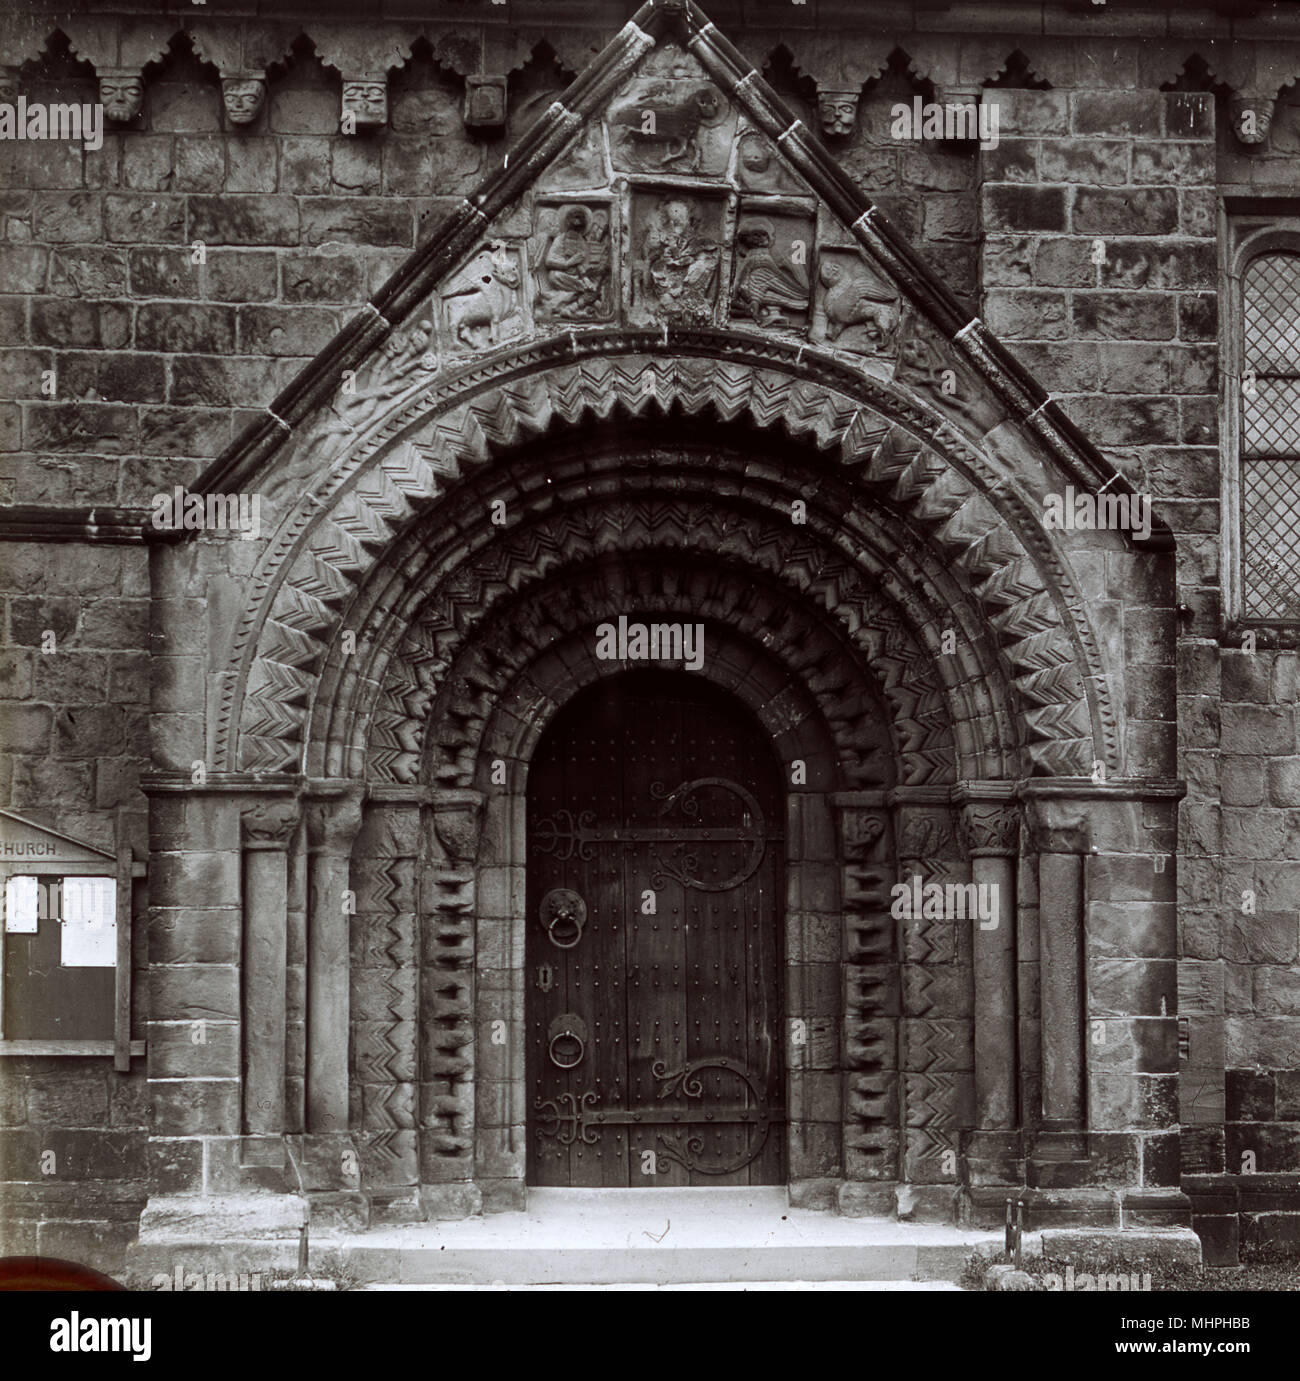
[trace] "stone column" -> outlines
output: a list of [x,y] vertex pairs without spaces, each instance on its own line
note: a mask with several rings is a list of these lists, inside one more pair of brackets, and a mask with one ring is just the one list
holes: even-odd
[[251,1136],[279,1137],[285,1129],[286,979],[288,883],[288,848],[301,816],[297,799],[280,797],[259,801],[241,812],[243,848],[244,952],[244,1131]]
[[1083,1045],[1084,996],[1082,967],[1083,871],[1082,845],[1074,851],[1064,847],[1073,840],[1049,831],[1040,836],[1039,861],[1039,906],[1042,1013],[1041,1017],[1043,1126],[1050,1131],[1077,1131],[1084,1126]]
[[307,1131],[314,1133],[340,1133],[348,1128],[348,1039],[350,1012],[350,917],[356,906],[348,904],[351,848],[361,822],[362,788],[348,783],[309,783],[306,806],[308,831],[309,899],[307,954]]
[[973,929],[975,1101],[978,1128],[1003,1131],[1018,1126],[1017,1087],[1016,915],[1015,866],[1020,830],[1019,809],[1007,801],[1013,786],[986,783],[984,791],[969,786],[964,793],[962,823],[978,894],[990,898],[991,915],[980,918]]

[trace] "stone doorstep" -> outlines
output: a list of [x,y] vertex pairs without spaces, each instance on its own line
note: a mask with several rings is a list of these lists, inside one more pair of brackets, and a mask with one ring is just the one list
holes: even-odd
[[[783,1190],[532,1191],[529,1211],[446,1222],[431,1221],[348,1231],[343,1224],[308,1237],[311,1275],[347,1274],[369,1285],[557,1285],[729,1283],[956,1280],[972,1253],[993,1257],[1003,1249],[1003,1234],[879,1216],[850,1218],[790,1207]],[[203,1199],[191,1195],[153,1201],[142,1216],[140,1239],[127,1250],[127,1270],[137,1283],[182,1272],[296,1274],[306,1201],[290,1195],[242,1195]],[[1190,1228],[1082,1226],[1026,1232],[1024,1254],[1065,1260],[1158,1258],[1200,1264],[1201,1242]]]

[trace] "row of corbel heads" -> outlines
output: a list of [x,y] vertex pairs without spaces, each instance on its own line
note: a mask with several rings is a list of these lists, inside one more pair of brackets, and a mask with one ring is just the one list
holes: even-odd
[[[388,123],[388,82],[386,74],[342,78],[340,128],[345,133],[382,127]],[[472,75],[465,78],[466,91],[463,115],[467,129],[494,130],[505,127],[507,82],[504,76]],[[98,74],[98,94],[107,120],[117,125],[130,125],[141,113],[144,96],[144,78],[137,72],[109,69]],[[264,73],[221,73],[222,98],[227,119],[234,127],[254,124],[266,101],[267,81]],[[17,84],[16,75],[8,79],[0,77],[0,95]]]
[[[165,57],[177,32],[171,25],[146,20],[120,21],[110,16],[68,16],[60,22],[74,56],[94,66],[106,119],[127,126],[142,112],[145,68]],[[314,24],[310,35],[319,59],[342,77],[340,128],[346,133],[387,124],[389,74],[409,60],[414,35],[399,24]],[[219,71],[226,117],[234,128],[253,124],[266,102],[267,72],[287,57],[301,30],[293,25],[249,21],[236,24],[196,22],[183,30],[197,56]],[[831,140],[847,138],[855,131],[863,87],[886,70],[897,39],[881,35],[846,43],[844,35],[807,36],[799,46],[798,68],[815,83],[821,129]],[[519,32],[503,47],[467,30],[428,30],[437,59],[465,80],[463,119],[468,129],[492,132],[506,124],[507,73],[528,60],[535,35]],[[1265,53],[1248,44],[1222,51],[1208,46],[1212,74],[1230,90],[1231,128],[1243,145],[1261,145],[1268,139],[1277,91],[1295,77],[1296,52],[1285,44]],[[958,78],[951,36],[933,35],[909,40],[909,71],[932,84],[938,103],[981,101],[985,90],[982,79]],[[42,53],[49,40],[48,20],[36,15],[17,15],[0,22],[0,86],[16,86],[18,65]],[[590,50],[588,33],[566,46],[560,33],[552,33],[569,66],[580,65]],[[1169,72],[1177,72],[1183,50],[1175,45],[1169,50]],[[1050,52],[1033,63],[1054,78]],[[766,56],[755,50],[747,55],[761,67]]]
[[[339,125],[344,132],[383,127],[388,122],[388,92],[387,75],[343,78]],[[503,128],[506,120],[506,77],[480,75],[467,77],[463,120],[468,129],[488,130]],[[233,126],[246,126],[255,122],[265,103],[267,84],[264,74],[221,74],[221,89],[226,116]],[[112,70],[99,76],[99,95],[107,120],[127,125],[140,114],[145,89],[141,75]],[[1276,100],[1270,98],[1240,95],[1230,99],[1230,121],[1233,132],[1243,145],[1261,145],[1267,140]],[[861,90],[842,89],[818,91],[819,116],[823,133],[831,138],[846,138],[854,132]],[[978,100],[979,93],[943,92],[947,100]]]

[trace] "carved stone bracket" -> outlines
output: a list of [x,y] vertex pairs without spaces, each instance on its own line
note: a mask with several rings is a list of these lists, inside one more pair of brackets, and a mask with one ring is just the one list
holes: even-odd
[[1265,143],[1269,135],[1275,104],[1274,98],[1247,94],[1236,94],[1230,100],[1230,122],[1232,130],[1239,142],[1248,146],[1257,146]]
[[143,107],[144,85],[140,72],[127,69],[105,69],[98,74],[98,88],[99,100],[103,107],[105,118],[117,124],[127,124],[139,116]]
[[241,830],[244,848],[250,851],[287,849],[300,817],[300,806],[296,800],[279,798],[273,801],[261,802],[240,812]]
[[254,121],[264,106],[266,94],[266,83],[264,75],[239,73],[229,74],[222,72],[221,79],[223,103],[227,117],[233,125],[246,126]]
[[388,120],[388,86],[386,74],[345,76],[342,83],[340,125],[345,133],[364,128],[377,128],[386,125]]
[[479,75],[466,76],[463,116],[465,128],[486,131],[500,130],[505,127],[507,116],[507,78],[503,75]]
[[823,132],[830,137],[846,137],[854,132],[861,91],[861,87],[854,89],[818,89],[818,109]]

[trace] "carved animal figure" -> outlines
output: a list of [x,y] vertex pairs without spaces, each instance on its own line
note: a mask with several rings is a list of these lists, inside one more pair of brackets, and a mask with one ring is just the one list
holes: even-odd
[[449,296],[446,301],[449,324],[456,339],[471,349],[479,350],[495,346],[498,342],[500,325],[516,313],[520,277],[516,263],[503,246],[497,246],[491,258],[491,267],[481,274],[479,283]]
[[726,117],[728,107],[724,97],[711,87],[701,87],[682,101],[650,100],[631,104],[614,113],[610,122],[617,131],[621,149],[641,166],[662,169],[683,162],[692,169],[698,161],[700,152],[698,138],[701,129],[717,125]]
[[875,350],[882,351],[888,347],[897,325],[898,313],[895,297],[864,272],[847,272],[842,264],[831,259],[822,263],[819,278],[826,290],[824,302],[826,338],[832,342],[839,340],[845,332],[855,328],[862,328]]
[[770,221],[760,218],[742,223],[736,237],[741,258],[733,296],[733,312],[749,317],[762,326],[785,326],[788,320],[786,313],[801,313],[807,311],[810,285],[806,269],[776,249],[774,229]]

